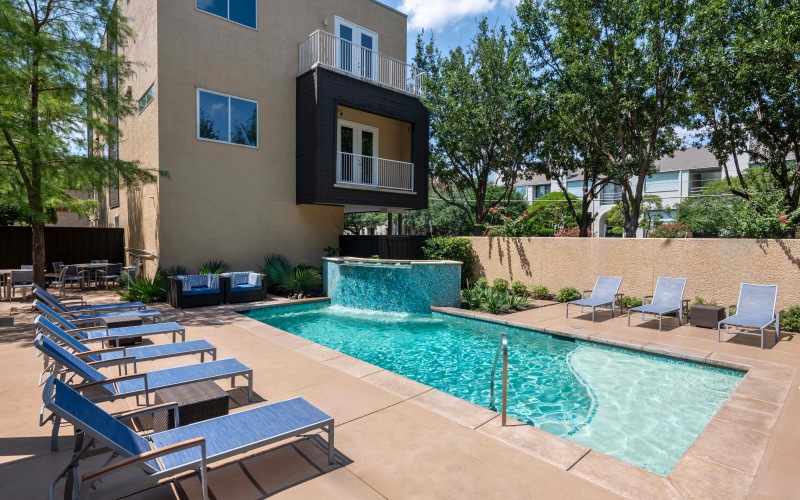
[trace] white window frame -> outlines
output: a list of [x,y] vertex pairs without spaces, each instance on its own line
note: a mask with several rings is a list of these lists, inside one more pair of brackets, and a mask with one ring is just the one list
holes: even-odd
[[[258,149],[260,148],[260,109],[258,101],[228,94],[221,93],[203,88],[197,87],[196,92],[196,136],[198,140],[215,143]],[[200,105],[199,100],[201,92],[212,94],[228,98],[228,133],[229,141],[205,138],[200,136]],[[254,146],[246,144],[235,143],[230,140],[231,124],[231,110],[230,99],[233,98],[253,103],[256,105],[257,144]]]
[[258,31],[258,0],[254,0],[255,6],[255,27],[253,27],[234,21],[229,18],[230,14],[230,0],[227,0],[228,7],[227,10],[227,17],[223,17],[208,11],[199,8],[197,5],[198,0],[195,0],[195,9],[200,12],[206,14],[219,18],[240,26],[256,31]]
[[[645,180],[645,193],[659,193],[674,192],[676,191],[680,193],[681,185],[681,176],[680,171],[671,171],[667,172],[656,172],[647,176]],[[676,182],[676,187],[670,189],[650,189],[648,185],[648,181],[658,175],[663,175],[670,174],[675,175],[673,174],[677,173],[677,179],[670,179],[670,182]],[[660,186],[655,186],[657,188]]]
[[[379,53],[379,37],[378,33],[374,31],[347,20],[338,16],[335,16],[334,21],[334,34],[336,37],[340,37],[339,33],[341,24],[351,28],[354,34],[354,39],[356,33],[364,33],[373,36],[375,46],[371,50],[375,53]],[[357,41],[353,39],[352,43],[361,47],[360,38]]]
[[151,83],[151,84],[147,89],[141,96],[137,101],[137,107],[138,109],[138,105],[142,98],[144,98],[151,89],[153,90],[153,97],[147,103],[144,107],[139,110],[137,114],[140,114],[144,112],[155,99],[155,92],[154,83]]
[[[336,145],[337,155],[341,150],[341,131],[342,125],[353,129],[354,133],[354,142],[353,147],[355,151],[358,145],[358,151],[360,151],[362,137],[360,132],[363,130],[373,133],[373,154],[372,158],[379,159],[379,128],[347,120],[339,119],[337,122],[337,141]],[[363,156],[360,152],[355,152],[356,155]]]

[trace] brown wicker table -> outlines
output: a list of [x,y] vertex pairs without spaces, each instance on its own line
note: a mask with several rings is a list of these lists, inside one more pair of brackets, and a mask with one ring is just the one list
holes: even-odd
[[716,329],[719,322],[725,318],[725,308],[720,306],[704,305],[691,305],[690,321],[693,326]]
[[[229,400],[229,394],[212,381],[201,381],[163,389],[155,391],[155,404],[160,404],[173,402],[179,405],[179,422],[181,426],[228,414]],[[174,428],[174,410],[157,412],[154,417],[153,426],[154,431],[162,431]]]
[[[104,321],[109,329],[114,328],[119,328],[133,326],[138,326],[142,325],[142,321],[141,317],[134,315],[124,315],[120,316],[104,318]],[[142,342],[142,338],[140,335],[135,337],[131,337],[119,339],[119,346],[125,346],[137,344]]]

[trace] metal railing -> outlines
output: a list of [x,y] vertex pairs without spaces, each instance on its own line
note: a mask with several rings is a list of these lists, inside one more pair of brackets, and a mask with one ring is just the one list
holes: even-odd
[[337,184],[351,184],[365,187],[409,191],[413,191],[414,181],[414,164],[410,163],[338,151],[337,155],[336,180]]
[[620,201],[621,201],[622,197],[622,193],[616,192],[612,192],[608,193],[602,193],[600,197],[600,205],[610,205],[615,204]]
[[490,404],[489,408],[496,411],[495,400],[495,381],[498,362],[502,352],[503,369],[501,413],[501,418],[502,426],[506,426],[507,416],[507,397],[508,375],[508,343],[506,335],[502,333],[496,352],[491,373],[490,386]]
[[689,180],[689,196],[697,196],[701,195],[707,184],[711,182],[720,181],[722,178],[705,178],[707,179],[695,180]]
[[299,44],[299,72],[302,74],[318,65],[337,70],[391,89],[417,96],[424,96],[424,73],[412,65],[341,38],[322,30],[317,30]]

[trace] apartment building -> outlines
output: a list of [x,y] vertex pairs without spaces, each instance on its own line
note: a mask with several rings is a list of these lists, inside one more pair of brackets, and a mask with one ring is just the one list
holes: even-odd
[[101,194],[100,225],[125,227],[128,247],[155,256],[145,261],[147,269],[178,264],[195,267],[212,258],[226,259],[237,269],[251,269],[260,264],[265,253],[280,252],[298,261],[317,263],[326,245],[337,246],[345,212],[373,211],[394,212],[427,207],[429,116],[421,101],[423,76],[406,63],[407,16],[374,0],[117,0],[135,35],[119,49],[134,63],[134,76],[116,84],[138,100],[138,112],[120,122],[119,144],[105,145],[104,153],[139,162],[143,168],[169,172],[155,184],[129,190],[122,186]]
[[[665,157],[656,162],[656,172],[645,179],[645,194],[651,194],[660,197],[664,206],[674,208],[679,202],[688,197],[700,195],[706,183],[724,178],[724,173],[717,160],[708,149],[694,147],[675,151],[673,157]],[[593,233],[601,237],[609,235],[605,216],[610,209],[621,200],[621,186],[611,183],[605,186],[599,198],[592,203],[591,210],[597,214],[593,227]],[[516,190],[530,202],[552,191],[558,192],[560,188],[555,180],[547,180],[545,176],[536,176],[529,180],[521,181],[516,184]],[[580,198],[583,187],[583,173],[577,172],[564,179],[568,192]],[[666,212],[658,214],[663,221],[668,222],[673,221],[674,213]],[[741,168],[748,168],[748,155],[741,155],[738,159]],[[730,172],[735,172],[732,157],[728,165]]]

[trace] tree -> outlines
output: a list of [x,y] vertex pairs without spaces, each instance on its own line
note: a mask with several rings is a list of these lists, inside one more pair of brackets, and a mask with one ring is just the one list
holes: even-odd
[[[695,127],[704,131],[704,137],[725,173],[731,192],[748,201],[757,212],[762,190],[752,188],[737,155],[745,153],[771,177],[769,192],[776,191],[783,197],[783,215],[796,213],[800,202],[800,176],[796,161],[800,156],[800,83],[800,39],[797,35],[800,4],[796,2],[710,0],[699,3],[694,25],[695,36],[699,40],[697,55],[692,65],[690,84],[694,109],[698,116]],[[800,221],[794,216],[789,222],[791,236],[795,236],[795,225]],[[767,216],[770,209],[765,209],[760,215]],[[728,164],[728,158],[732,158],[732,170]]]
[[67,194],[69,190],[100,189],[118,181],[128,185],[156,181],[156,174],[138,168],[137,163],[120,161],[113,155],[75,154],[76,149],[87,151],[86,127],[105,139],[110,148],[115,147],[118,136],[117,120],[133,112],[131,97],[117,91],[118,81],[130,75],[130,64],[118,51],[130,35],[130,30],[111,0],[51,0],[47,1],[3,0],[0,4],[0,77],[0,176],[12,189],[3,190],[4,202],[20,207],[23,219],[32,226],[34,281],[43,285],[45,261],[44,228],[49,208],[58,207],[84,214],[94,208],[94,202],[74,199]]
[[627,0],[594,3],[575,0],[524,0],[518,8],[519,24],[518,31],[527,41],[526,46],[534,68],[540,71],[545,101],[556,104],[558,125],[566,124],[570,133],[556,149],[564,161],[584,161],[590,178],[595,178],[594,170],[621,184],[623,223],[626,236],[634,237],[639,224],[645,179],[653,169],[654,162],[679,146],[674,127],[687,121],[686,63],[692,52],[692,39],[687,36],[692,4],[689,0]]
[[376,212],[367,212],[365,213],[351,213],[345,214],[344,221],[344,231],[352,235],[357,235],[366,229],[374,229],[380,226],[386,225],[388,221],[388,216],[386,213]]
[[[670,215],[673,211],[668,205],[664,205],[662,199],[658,195],[647,194],[642,197],[641,212],[641,217],[638,227],[645,230],[651,230],[658,226],[662,225],[663,220],[662,214]],[[612,235],[619,236],[624,235],[624,217],[622,209],[622,203],[620,201],[606,213],[606,225]]]
[[526,97],[529,87],[529,76],[523,55],[504,28],[493,29],[484,18],[478,25],[478,32],[466,49],[458,47],[445,56],[438,50],[432,37],[426,46],[421,34],[418,38],[415,62],[427,75],[425,104],[430,111],[431,129],[430,160],[433,191],[445,202],[460,208],[471,221],[474,234],[482,234],[485,204],[492,174],[497,177],[497,185],[502,186],[499,205],[507,205],[514,190],[514,184],[531,163],[530,136],[537,132],[530,124],[530,102]]

